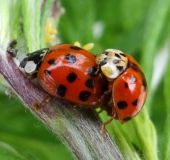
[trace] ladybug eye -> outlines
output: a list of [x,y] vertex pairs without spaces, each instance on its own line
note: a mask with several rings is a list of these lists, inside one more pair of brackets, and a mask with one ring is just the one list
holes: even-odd
[[28,57],[27,57],[23,59],[20,64],[20,67],[23,68],[25,67],[28,60]]
[[102,66],[106,64],[107,62],[107,58],[105,58],[100,62],[99,66]]
[[120,60],[118,59],[114,59],[113,62],[113,64],[116,64],[120,62]]

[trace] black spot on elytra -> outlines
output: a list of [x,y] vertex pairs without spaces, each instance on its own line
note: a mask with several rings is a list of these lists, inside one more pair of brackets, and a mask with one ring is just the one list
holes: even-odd
[[[141,69],[138,69],[140,68],[136,65],[132,63],[128,65],[130,66],[128,67],[132,67],[132,69],[139,73],[140,74],[141,74],[142,79],[143,77],[142,84],[142,91],[145,92],[147,88],[147,83],[144,75]],[[135,77],[135,79],[136,79],[136,78]]]
[[122,120],[125,122],[126,122],[132,119],[131,117],[127,117]]
[[70,46],[70,49],[77,50],[81,50],[83,49],[77,46]]
[[147,84],[145,79],[143,79],[142,84],[142,91],[145,92],[147,88]]
[[113,64],[116,64],[120,62],[120,60],[116,59],[114,59],[113,62]]
[[94,67],[92,67],[87,70],[87,74],[92,77],[95,77],[96,76],[95,72],[96,74],[97,68],[93,66]]
[[64,85],[59,85],[56,91],[56,94],[62,97],[64,97],[67,89]]
[[126,101],[119,101],[117,104],[118,108],[121,109],[126,109],[128,105]]
[[44,73],[44,74],[48,76],[52,73],[48,70],[45,70]]
[[133,68],[132,69],[136,71],[137,72],[141,72],[139,68],[136,64],[132,63],[130,63],[129,66]]
[[73,73],[70,73],[67,77],[67,81],[71,83],[75,81],[77,77],[77,75],[76,74],[72,72]]
[[125,82],[124,86],[125,84],[125,88],[129,88],[129,86],[127,82]]
[[90,78],[86,80],[88,81],[85,82],[85,84],[88,88],[93,89],[94,87],[94,79]]
[[92,94],[88,91],[82,91],[79,95],[79,99],[82,101],[87,101],[91,95]]
[[76,62],[77,60],[75,56],[71,54],[67,54],[65,57],[68,61],[68,62],[72,64]]
[[133,106],[137,106],[137,105],[139,101],[139,99],[137,99],[133,101],[132,104]]
[[107,58],[105,58],[100,62],[99,66],[102,66],[106,64],[107,62]]
[[116,66],[117,69],[121,72],[123,70],[123,66]]
[[50,59],[48,62],[48,64],[53,65],[55,65],[55,59]]

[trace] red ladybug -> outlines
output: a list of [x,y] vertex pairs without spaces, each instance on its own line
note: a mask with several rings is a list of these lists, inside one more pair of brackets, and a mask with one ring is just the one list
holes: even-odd
[[110,123],[113,119],[119,119],[122,124],[138,114],[142,108],[145,102],[147,94],[147,83],[144,75],[141,68],[137,62],[129,55],[125,54],[121,51],[114,49],[107,49],[106,51],[96,57],[96,62],[98,65],[100,69],[107,78],[109,83],[109,91],[105,92],[111,92],[112,94],[110,109],[109,107],[105,108],[108,113],[111,117],[111,119],[104,123],[103,129],[104,129],[106,124]]
[[93,108],[94,107],[98,107],[101,103],[101,98],[106,90],[108,86],[107,81],[105,77],[102,73],[96,73],[97,69],[97,65],[95,62],[95,56],[91,53],[86,50],[76,46],[68,44],[60,44],[54,46],[50,48],[45,48],[34,52],[30,54],[25,58],[24,58],[20,64],[20,67],[23,68],[25,73],[29,75],[37,74],[37,78],[39,83],[45,91],[46,91],[50,94],[56,97],[71,101],[77,104],[85,105],[85,106]]

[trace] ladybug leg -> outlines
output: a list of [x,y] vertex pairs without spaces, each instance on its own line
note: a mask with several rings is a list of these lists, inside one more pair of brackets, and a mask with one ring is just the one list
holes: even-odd
[[102,134],[106,134],[106,125],[112,122],[113,118],[114,120],[116,116],[116,113],[114,113],[114,114],[110,119],[103,123],[103,124],[100,131]]
[[103,93],[106,95],[108,95],[112,90],[112,88],[109,88],[108,90]]
[[37,78],[37,72],[34,73],[29,75],[30,74],[25,75],[31,80],[33,80]]
[[108,90],[106,90],[99,100],[99,102],[100,102],[104,101],[105,97],[109,95],[112,91],[112,86],[110,84],[108,87]]
[[100,70],[100,68],[98,66],[97,69],[94,74],[97,75],[98,75],[98,74]]
[[43,109],[43,107],[45,104],[46,103],[50,100],[50,96],[48,96],[40,103],[39,103],[35,101],[33,104],[33,108],[37,110],[40,110],[42,107]]
[[73,108],[80,107],[82,107],[82,105],[78,104],[74,104]]

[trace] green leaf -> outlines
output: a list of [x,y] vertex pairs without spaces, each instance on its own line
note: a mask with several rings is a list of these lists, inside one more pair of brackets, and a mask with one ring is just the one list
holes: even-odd
[[145,105],[142,111],[142,113],[132,120],[133,126],[136,132],[136,136],[138,137],[139,144],[138,144],[143,154],[142,157],[146,158],[144,159],[156,160],[158,159],[157,150],[157,137],[155,128],[153,124],[148,115],[148,113],[147,106]]
[[[109,123],[111,124],[107,125],[107,128],[109,132],[114,138],[114,139],[116,142],[116,143],[124,156],[125,159],[131,159],[140,160],[140,155],[138,155],[138,154],[131,142],[129,135],[128,137],[129,133],[129,132],[128,131],[127,135],[123,128],[124,126],[121,125],[115,122],[115,119],[114,121],[113,119],[114,123]],[[104,122],[108,120],[110,118],[102,113],[101,116],[101,117]],[[127,130],[129,131],[129,130],[131,129]]]
[[42,0],[35,0],[30,1],[28,0],[22,0],[22,7],[23,21],[25,36],[30,53],[31,52],[36,50],[40,48],[40,43],[41,41],[40,36],[40,32],[41,28],[40,23],[41,19],[40,14]]
[[43,5],[45,5],[42,10],[41,21],[40,25],[41,27],[40,35],[41,43],[41,47],[44,47],[45,45],[45,28],[47,20],[48,16],[49,17],[51,9],[53,3],[55,3],[55,0],[49,0]]
[[[170,64],[169,62],[167,68],[166,72],[166,76],[164,78],[165,88],[164,92],[165,96],[166,107],[166,111],[167,115],[165,124],[164,129],[164,136],[163,134],[164,139],[162,140],[164,140],[162,152],[162,160],[168,160],[170,156],[170,97],[169,99],[170,91],[170,79],[169,81],[170,75]],[[170,63],[170,60],[169,61]]]
[[[94,42],[92,31],[92,26],[94,23],[95,19],[95,12],[96,10],[94,1],[89,0],[85,1],[81,1],[81,0],[76,1],[76,5],[71,1],[67,1],[63,0],[65,1],[61,1],[61,3],[65,8],[66,9],[65,13],[62,17],[59,24],[59,33],[61,32],[60,36],[63,42],[72,44],[76,41],[78,41],[82,44],[85,44],[90,42]],[[88,7],[88,12],[87,10]]]
[[25,157],[24,157],[20,154],[11,146],[3,142],[0,142],[0,159],[16,160],[25,160]]
[[35,159],[47,160],[45,159],[53,160],[57,158],[58,159],[73,159],[71,155],[64,145],[49,131],[26,109],[23,106],[18,100],[9,100],[9,98],[3,94],[1,92],[0,97],[0,111],[1,109],[0,116],[0,157],[4,157],[8,160],[13,159]]
[[18,34],[19,30],[19,26],[21,22],[20,20],[20,16],[22,13],[21,14],[22,8],[21,9],[22,3],[22,1],[16,0],[10,0],[10,5],[8,5],[10,12],[9,11],[10,15],[10,23],[9,27],[11,32],[10,33],[10,41],[14,39],[17,39]]
[[[164,27],[167,23],[167,14],[169,13],[170,5],[170,1],[168,0],[156,0],[151,6],[148,12],[147,20],[145,25],[144,40],[143,46],[142,61],[141,63],[146,76],[148,83],[148,87],[150,91],[152,73],[153,71],[153,61],[155,56],[158,51],[158,45],[160,48],[160,44],[159,46],[158,43],[160,39],[161,34],[164,32]],[[153,97],[150,96],[154,93],[150,92],[152,94],[148,95],[148,104],[150,103]],[[164,41],[166,40],[165,38]],[[165,35],[164,33],[163,35]]]
[[[132,120],[122,125],[118,122],[114,122],[113,124],[109,124],[107,127],[109,131],[109,132],[114,138],[121,151],[126,159],[131,159],[129,158],[136,159],[143,159],[143,157],[147,159],[153,160],[157,160],[158,159],[157,150],[157,137],[155,128],[153,124],[148,115],[147,107],[145,105],[144,107],[139,115]],[[108,118],[109,117],[102,116],[105,122]]]
[[8,10],[9,10],[8,5],[9,1],[4,1],[0,6],[0,19],[1,17],[0,21],[1,19],[0,32],[0,36],[1,34],[0,39],[0,48],[4,48],[7,46],[4,44],[8,43],[9,35],[9,30],[8,32],[9,28],[10,16]]

